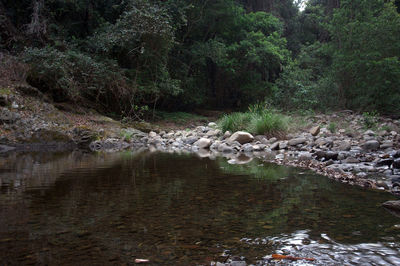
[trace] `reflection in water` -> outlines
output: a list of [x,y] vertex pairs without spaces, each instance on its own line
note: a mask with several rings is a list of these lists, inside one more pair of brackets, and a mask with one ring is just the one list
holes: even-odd
[[132,263],[135,258],[145,258],[156,264],[191,265],[225,260],[219,257],[223,252],[245,256],[249,262],[255,262],[270,254],[278,251],[304,257],[311,256],[326,264],[337,264],[348,263],[352,260],[361,263],[399,263],[399,219],[379,207],[380,203],[390,199],[390,195],[347,186],[308,172],[253,160],[246,164],[231,164],[221,157],[214,160],[187,155],[150,153],[146,152],[102,154],[88,154],[77,152],[66,154],[11,154],[0,159],[0,256],[5,264],[75,264],[85,262],[93,264],[111,264]]

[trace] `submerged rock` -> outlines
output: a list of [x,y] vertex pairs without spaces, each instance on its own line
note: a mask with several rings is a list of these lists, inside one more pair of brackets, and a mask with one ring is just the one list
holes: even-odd
[[398,211],[400,211],[400,200],[396,200],[398,201],[388,201],[383,203],[382,206],[386,208]]

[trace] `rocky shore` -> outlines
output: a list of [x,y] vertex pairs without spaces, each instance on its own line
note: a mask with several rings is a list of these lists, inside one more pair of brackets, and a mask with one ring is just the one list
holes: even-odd
[[193,152],[202,157],[214,158],[218,156],[226,157],[233,164],[242,164],[257,158],[274,163],[307,168],[345,183],[387,191],[393,191],[400,186],[400,121],[387,118],[376,118],[376,130],[366,129],[364,123],[365,117],[347,110],[336,114],[309,116],[306,126],[296,132],[288,134],[282,139],[262,135],[254,136],[246,132],[222,132],[214,121],[202,126],[179,130],[143,132],[132,127],[91,111],[70,110],[66,107],[50,103],[35,88],[24,86],[2,89],[0,96],[0,153],[15,150],[30,151],[46,149],[52,150],[79,149],[89,149],[93,151],[117,151],[126,149],[147,148],[153,151],[176,152]]

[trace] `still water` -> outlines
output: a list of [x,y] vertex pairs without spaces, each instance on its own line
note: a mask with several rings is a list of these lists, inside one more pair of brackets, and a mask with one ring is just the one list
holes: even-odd
[[132,265],[137,258],[150,260],[152,265],[210,265],[211,261],[224,262],[227,255],[244,257],[248,263],[269,264],[265,257],[277,252],[295,256],[316,258],[310,265],[400,265],[400,219],[380,207],[381,202],[394,199],[390,194],[367,190],[338,183],[308,171],[265,163],[255,159],[244,165],[232,165],[224,158],[209,159],[190,154],[149,153],[144,151],[107,154],[75,152],[71,153],[15,153],[0,156],[0,265],[34,264],[39,265]]

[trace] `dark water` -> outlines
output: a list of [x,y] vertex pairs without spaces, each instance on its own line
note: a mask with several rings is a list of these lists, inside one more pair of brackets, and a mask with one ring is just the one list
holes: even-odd
[[400,220],[379,206],[382,202],[393,199],[390,194],[365,190],[341,184],[304,170],[273,165],[254,160],[245,165],[230,165],[224,157],[212,160],[191,155],[148,153],[87,154],[77,152],[66,154],[49,154],[45,153],[13,154],[0,157],[0,265],[28,264],[53,265],[131,265],[136,258],[149,259],[153,265],[210,265],[211,261],[225,261],[221,253],[245,256],[248,263],[255,263],[271,253],[282,252],[295,256],[312,257],[317,261],[311,264],[330,265],[400,265]]

